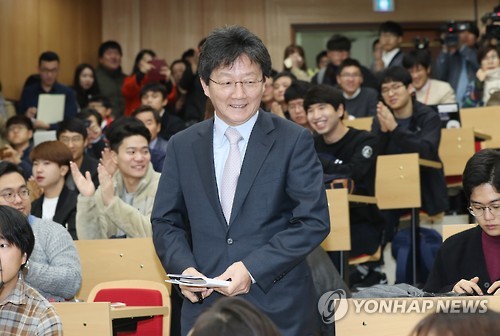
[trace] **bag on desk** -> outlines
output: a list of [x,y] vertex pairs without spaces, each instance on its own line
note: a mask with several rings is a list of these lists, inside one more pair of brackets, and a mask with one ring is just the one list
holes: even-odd
[[[417,282],[422,284],[426,282],[428,276],[432,268],[436,253],[442,243],[442,237],[436,230],[419,227],[419,251],[417,263],[420,266],[417,270]],[[395,283],[412,283],[411,256],[411,229],[401,229],[394,237],[392,243],[392,254],[396,261],[396,279]]]

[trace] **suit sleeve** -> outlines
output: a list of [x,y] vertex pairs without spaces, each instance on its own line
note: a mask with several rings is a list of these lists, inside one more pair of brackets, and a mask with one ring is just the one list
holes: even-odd
[[169,273],[181,273],[188,267],[197,267],[191,248],[190,241],[190,232],[187,218],[187,211],[179,179],[179,169],[174,137],[168,143],[164,167],[160,179],[151,217],[153,236],[153,241],[157,253],[165,270]]
[[329,233],[330,227],[326,196],[324,189],[322,168],[315,151],[312,138],[308,131],[303,130],[297,139],[286,167],[286,180],[285,191],[292,205],[291,217],[288,222],[288,227],[272,237],[269,242],[251,253],[242,260],[244,264],[255,279],[258,285],[266,292],[287,273],[291,270],[319,245]]

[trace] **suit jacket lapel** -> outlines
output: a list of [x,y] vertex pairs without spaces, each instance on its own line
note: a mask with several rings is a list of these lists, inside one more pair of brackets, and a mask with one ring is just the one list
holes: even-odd
[[257,175],[275,140],[274,125],[270,115],[266,111],[260,110],[258,118],[253,128],[247,147],[236,190],[231,214],[230,225],[236,217]]
[[199,138],[193,142],[193,151],[195,154],[195,158],[197,166],[202,182],[203,187],[210,203],[221,222],[225,227],[227,229],[226,221],[223,214],[219,199],[214,163],[213,152],[213,118],[210,123],[207,120],[199,132]]

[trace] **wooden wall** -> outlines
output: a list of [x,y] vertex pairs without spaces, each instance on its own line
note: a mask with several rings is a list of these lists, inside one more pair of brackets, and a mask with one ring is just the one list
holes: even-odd
[[[274,62],[281,62],[283,48],[292,41],[291,25],[305,23],[373,23],[391,20],[402,22],[464,20],[474,20],[474,0],[423,0],[417,1],[395,0],[396,11],[392,13],[373,13],[371,0],[255,0],[245,1],[223,0],[26,0],[0,0],[0,79],[4,86],[4,94],[10,98],[18,98],[25,77],[36,70],[38,56],[41,51],[52,49],[60,53],[62,60],[61,82],[70,84],[75,65],[83,61],[95,64],[98,45],[102,40],[115,39],[121,43],[124,51],[123,67],[124,73],[129,73],[136,53],[143,48],[150,48],[156,51],[159,57],[166,58],[169,63],[179,57],[184,50],[196,47],[198,41],[216,27],[226,24],[244,25],[261,37],[268,47]],[[497,4],[497,0],[477,0],[479,17]]]
[[96,64],[98,47],[101,41],[102,33],[101,19],[102,7],[101,0],[0,0],[0,80],[3,86],[3,93],[7,98],[19,99],[23,83],[29,75],[37,72],[38,58],[43,51],[51,50],[57,52],[61,59],[61,70],[59,76],[60,82],[70,85],[73,81],[74,69],[80,63],[85,62]]

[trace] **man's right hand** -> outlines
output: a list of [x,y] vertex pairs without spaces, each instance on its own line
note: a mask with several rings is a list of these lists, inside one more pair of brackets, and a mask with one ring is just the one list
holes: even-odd
[[461,279],[453,288],[453,292],[460,294],[462,294],[466,293],[470,295],[474,295],[475,294],[479,295],[483,295],[483,293],[479,286],[477,284],[479,281],[479,277],[475,277],[469,280]]
[[[214,290],[210,288],[186,286],[180,285],[181,293],[189,300],[193,303],[197,303],[200,301],[197,295],[195,294],[196,292],[201,293],[203,299],[204,299],[211,295]],[[206,277],[202,273],[198,272],[194,267],[190,267],[182,272],[182,275],[188,275]]]
[[26,110],[25,114],[28,118],[33,119],[36,117],[37,112],[37,108],[35,107],[30,107]]

